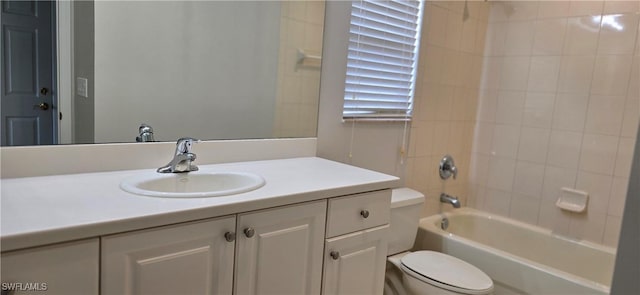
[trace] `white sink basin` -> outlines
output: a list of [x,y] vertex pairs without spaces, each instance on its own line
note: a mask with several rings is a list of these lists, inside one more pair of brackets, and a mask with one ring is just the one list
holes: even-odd
[[265,184],[265,180],[260,176],[251,173],[231,172],[214,173],[204,172],[191,172],[187,173],[171,173],[167,174],[155,173],[150,173],[132,177],[124,180],[120,184],[120,188],[131,193],[148,196],[172,198],[187,198],[214,197],[225,196],[247,192],[260,188]]

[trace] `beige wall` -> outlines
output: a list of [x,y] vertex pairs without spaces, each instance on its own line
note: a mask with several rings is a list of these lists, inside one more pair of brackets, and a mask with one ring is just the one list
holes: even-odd
[[[471,175],[472,190],[468,205],[552,229],[559,234],[616,246],[629,178],[630,166],[640,110],[638,89],[639,51],[637,38],[639,18],[639,2],[583,1],[568,2],[524,1],[491,4],[478,115],[472,155],[473,168]],[[584,190],[591,196],[585,213],[567,213],[554,206],[562,187]]]
[[[418,75],[417,80],[406,183],[409,187],[421,191],[426,197],[425,207],[423,212],[425,216],[452,209],[451,205],[439,203],[439,196],[443,192],[459,197],[465,205],[468,194],[468,179],[471,150],[478,98],[485,34],[489,9],[489,4],[477,1],[468,2],[469,18],[463,21],[464,1],[451,1],[449,2],[427,2],[425,6]],[[445,154],[452,155],[460,172],[457,178],[444,181],[439,177],[438,169],[440,161]]]
[[401,177],[404,176],[406,161],[402,161],[401,147],[402,148],[404,124],[387,122],[365,123],[342,122],[342,112],[345,83],[351,1],[326,1],[326,12],[320,94],[320,100],[318,124],[318,156],[329,159]]
[[[424,193],[428,197],[424,215],[440,210],[440,203],[434,201],[442,189],[449,193],[465,197],[467,178],[464,172],[468,164],[474,120],[476,95],[478,87],[485,27],[489,5],[482,1],[469,1],[471,18],[464,25],[462,21],[464,2],[426,2],[425,7],[419,65],[414,106],[414,120],[406,125],[402,122],[342,122],[342,115],[350,6],[348,1],[329,1],[327,5],[327,18],[325,24],[322,77],[318,135],[318,156],[398,176],[404,179],[406,185]],[[445,188],[437,175],[438,160],[447,153],[451,153],[457,160],[463,172],[457,180],[450,180]],[[450,22],[452,28],[446,30]]]

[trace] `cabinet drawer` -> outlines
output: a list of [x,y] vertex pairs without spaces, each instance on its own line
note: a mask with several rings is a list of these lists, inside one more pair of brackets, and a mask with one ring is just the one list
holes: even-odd
[[337,198],[330,199],[328,209],[327,237],[332,237],[369,228],[386,224],[390,222],[390,212],[391,190],[378,191]]

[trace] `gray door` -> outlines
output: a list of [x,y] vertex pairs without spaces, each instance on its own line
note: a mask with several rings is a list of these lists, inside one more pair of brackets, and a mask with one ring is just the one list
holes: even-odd
[[57,139],[56,130],[57,118],[55,90],[54,25],[54,4],[50,1],[3,1],[1,19],[2,27],[1,36],[2,44],[1,51],[2,65],[1,88],[1,146],[8,146],[50,144],[56,143]]

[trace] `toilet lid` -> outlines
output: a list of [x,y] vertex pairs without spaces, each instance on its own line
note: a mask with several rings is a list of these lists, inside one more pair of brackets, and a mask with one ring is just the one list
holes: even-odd
[[438,252],[430,251],[416,251],[408,254],[401,258],[402,265],[417,275],[415,277],[428,283],[435,281],[440,283],[438,285],[452,291],[467,291],[472,294],[492,289],[493,283],[489,276],[474,266],[455,257]]

